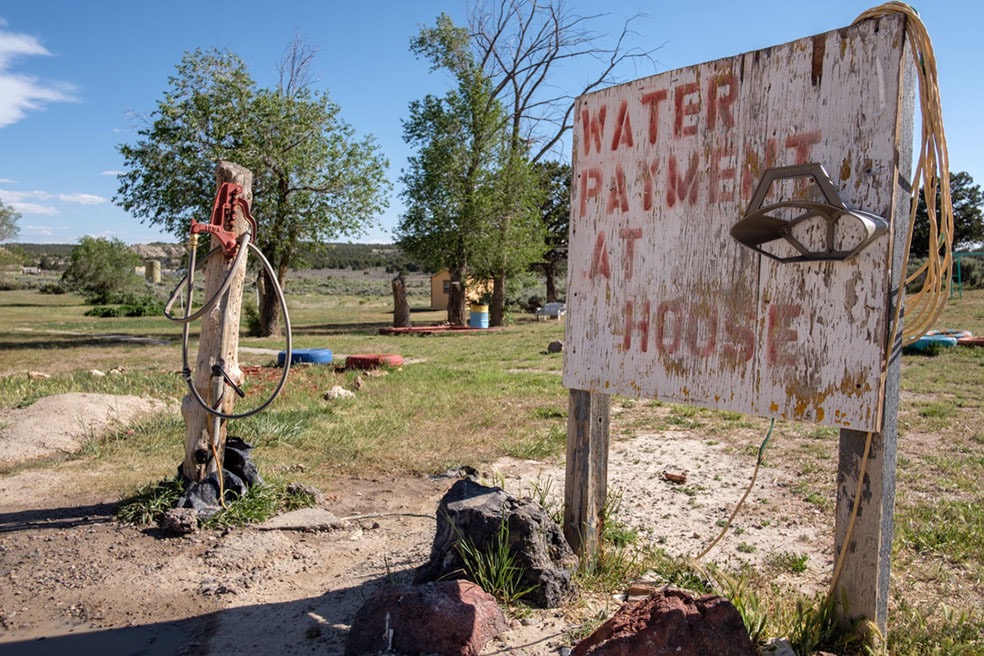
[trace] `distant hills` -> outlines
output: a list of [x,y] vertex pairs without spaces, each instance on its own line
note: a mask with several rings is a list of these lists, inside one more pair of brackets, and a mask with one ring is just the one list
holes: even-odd
[[[412,260],[395,244],[378,244],[322,243],[306,242],[299,246],[296,268],[329,269],[353,269],[357,270],[383,268],[390,272],[403,271],[411,272],[424,271],[420,265]],[[46,269],[65,269],[76,244],[49,244],[15,243],[7,245],[9,252],[21,254],[25,266],[36,266]],[[153,243],[131,245],[132,249],[144,260],[159,260],[166,269],[179,266],[185,254],[186,244],[179,243],[151,242]]]

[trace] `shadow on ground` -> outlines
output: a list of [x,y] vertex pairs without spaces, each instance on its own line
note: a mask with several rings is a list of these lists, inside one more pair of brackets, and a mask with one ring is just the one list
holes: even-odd
[[349,626],[357,609],[375,588],[388,582],[388,576],[367,581],[358,586],[329,591],[322,596],[285,602],[232,608],[182,620],[106,629],[90,629],[65,623],[33,628],[30,635],[0,635],[0,656],[61,656],[65,654],[98,654],[102,656],[175,656],[217,656],[231,654],[277,654],[286,656],[341,655],[344,651]]
[[21,530],[52,529],[61,529],[93,524],[101,524],[115,521],[114,516],[118,507],[117,503],[102,503],[92,505],[57,508],[27,510],[18,512],[0,513],[0,534],[16,532]]

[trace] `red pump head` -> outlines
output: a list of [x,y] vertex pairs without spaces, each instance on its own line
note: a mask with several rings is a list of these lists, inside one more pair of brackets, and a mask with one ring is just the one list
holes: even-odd
[[229,181],[221,184],[214,202],[210,223],[201,223],[192,218],[191,223],[191,234],[204,232],[214,235],[222,244],[225,256],[230,259],[235,256],[239,243],[234,232],[234,209],[238,205],[244,217],[249,223],[255,236],[257,226],[255,220],[250,213],[248,204],[242,196],[243,186]]

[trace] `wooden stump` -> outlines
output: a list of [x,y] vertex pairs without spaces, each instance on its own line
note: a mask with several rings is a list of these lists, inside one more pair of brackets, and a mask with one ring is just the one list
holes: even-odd
[[410,309],[408,304],[405,280],[401,273],[391,281],[393,294],[394,310],[393,323],[393,327],[400,328],[407,328],[411,327]]
[[[223,378],[212,376],[213,366],[219,364],[235,385],[241,385],[243,377],[238,361],[238,341],[243,289],[246,271],[246,257],[242,258],[237,269],[233,270],[234,261],[216,253],[206,264],[203,299],[208,300],[220,289],[227,276],[232,276],[232,282],[224,298],[202,317],[198,350],[193,372],[193,383],[200,396],[209,404],[227,414],[233,412],[236,395]],[[215,421],[213,416],[189,392],[182,401],[182,415],[186,424],[185,456],[181,469],[185,479],[195,482],[201,481],[222,465],[226,438],[226,429],[224,420]],[[242,185],[244,199],[250,204],[252,197],[252,172],[231,162],[219,162],[216,169],[217,188],[227,181]],[[238,237],[247,230],[248,224],[240,212],[236,209],[233,230]],[[215,249],[220,243],[213,235],[210,246]]]

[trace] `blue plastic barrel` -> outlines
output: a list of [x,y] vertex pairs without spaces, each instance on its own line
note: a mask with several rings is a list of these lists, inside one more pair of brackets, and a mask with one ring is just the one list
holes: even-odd
[[477,304],[470,304],[469,326],[472,328],[478,328],[487,329],[489,326],[489,314],[487,305]]
[[[293,349],[291,355],[291,365],[300,363],[321,364],[331,363],[333,358],[332,350],[325,348],[311,348],[307,349]],[[277,362],[278,366],[283,366],[286,358],[286,351],[279,352]]]

